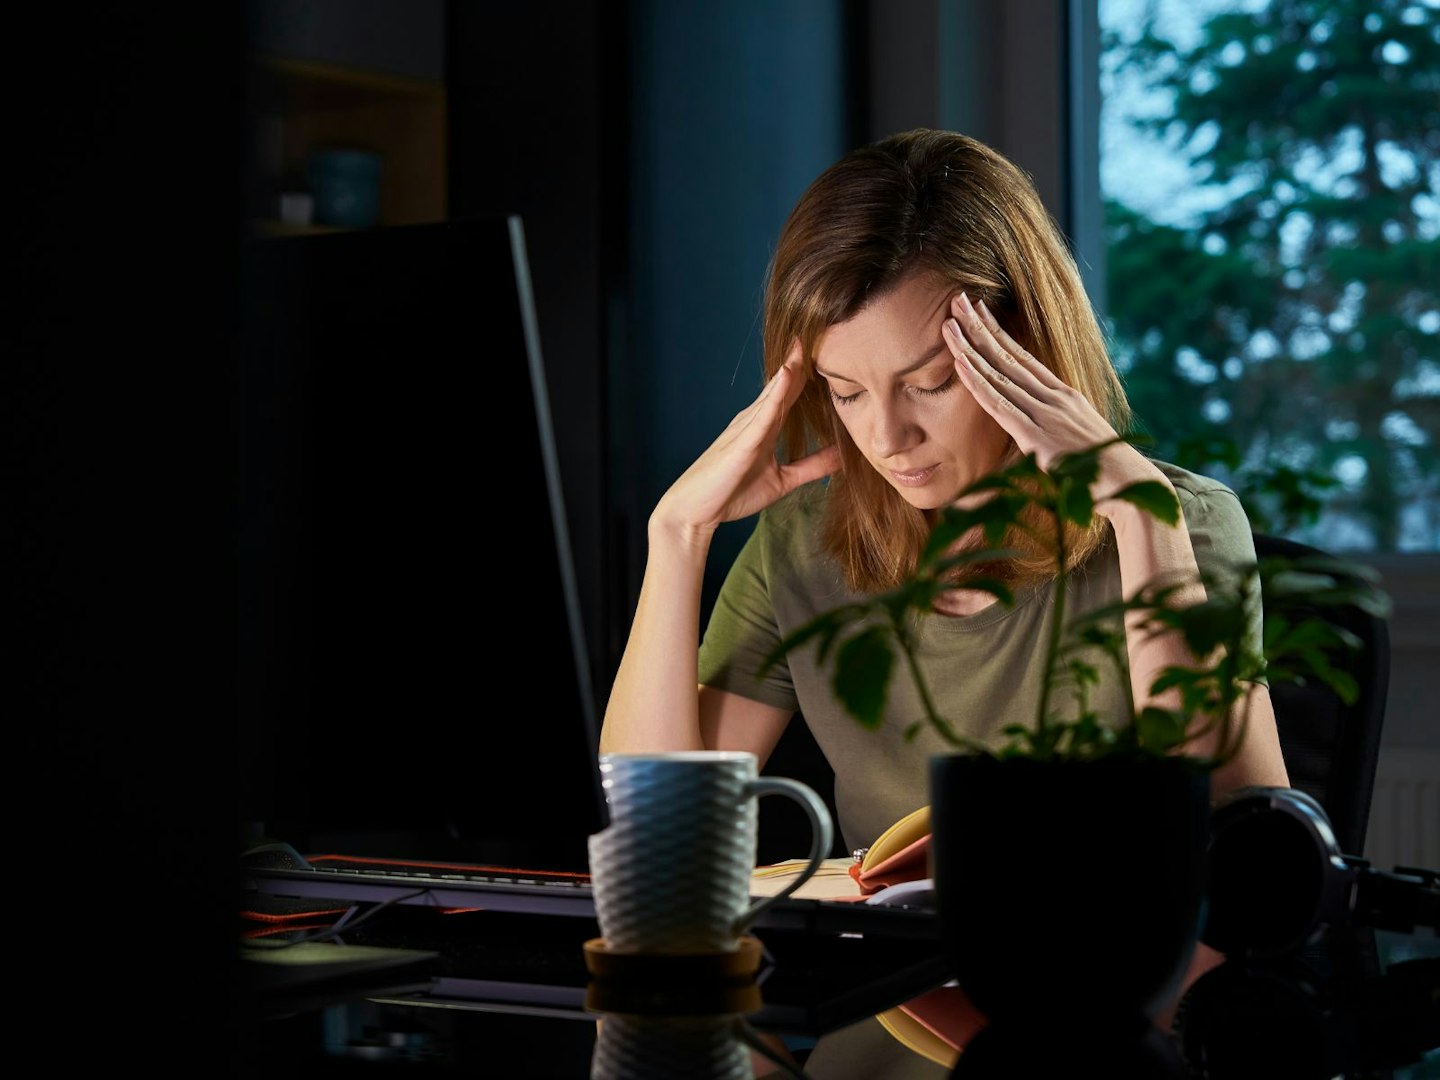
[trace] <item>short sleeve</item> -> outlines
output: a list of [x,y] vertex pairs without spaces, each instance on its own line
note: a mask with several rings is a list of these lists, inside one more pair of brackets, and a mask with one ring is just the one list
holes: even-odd
[[798,704],[788,665],[783,657],[762,676],[761,667],[782,638],[772,600],[769,515],[764,512],[726,575],[701,641],[698,668],[700,684],[733,693],[783,709],[796,711]]
[[[1251,585],[1258,589],[1258,581],[1253,576],[1256,554],[1251,526],[1238,497],[1233,491],[1218,485],[1197,491],[1179,489],[1182,509],[1199,570],[1207,577],[1231,587],[1240,585],[1241,575],[1251,575]],[[1262,653],[1263,633],[1261,608],[1257,602],[1253,607],[1246,631],[1246,648],[1258,656]]]

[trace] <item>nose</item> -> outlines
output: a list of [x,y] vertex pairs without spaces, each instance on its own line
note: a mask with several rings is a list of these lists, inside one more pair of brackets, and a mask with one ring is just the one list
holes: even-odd
[[876,413],[872,430],[872,449],[878,458],[889,458],[905,452],[921,441],[921,433],[919,428],[908,415],[903,402],[882,402]]

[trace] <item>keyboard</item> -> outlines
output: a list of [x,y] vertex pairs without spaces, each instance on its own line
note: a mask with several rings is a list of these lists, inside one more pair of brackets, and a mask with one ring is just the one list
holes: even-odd
[[[457,910],[472,909],[595,918],[594,902],[588,873],[385,859],[335,854],[300,856],[286,845],[270,845],[266,852],[249,852],[242,861],[242,888],[266,895],[346,902],[411,904]],[[880,906],[848,901],[786,898],[760,913],[753,926],[825,934],[861,934],[939,940],[938,922],[931,910],[898,906]]]

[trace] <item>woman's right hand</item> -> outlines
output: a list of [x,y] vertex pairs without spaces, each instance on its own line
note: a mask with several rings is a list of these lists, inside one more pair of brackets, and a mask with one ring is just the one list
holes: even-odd
[[833,473],[841,466],[838,447],[829,446],[788,464],[781,464],[775,452],[783,421],[803,389],[805,379],[800,344],[796,342],[784,363],[753,402],[736,416],[727,427],[667,491],[652,514],[651,525],[707,538],[720,524],[753,515],[804,484]]

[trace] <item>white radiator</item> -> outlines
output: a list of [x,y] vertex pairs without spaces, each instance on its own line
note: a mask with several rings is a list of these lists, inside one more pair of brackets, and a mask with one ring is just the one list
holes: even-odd
[[1375,869],[1387,872],[1401,866],[1440,870],[1440,747],[1401,747],[1381,748],[1363,855]]

